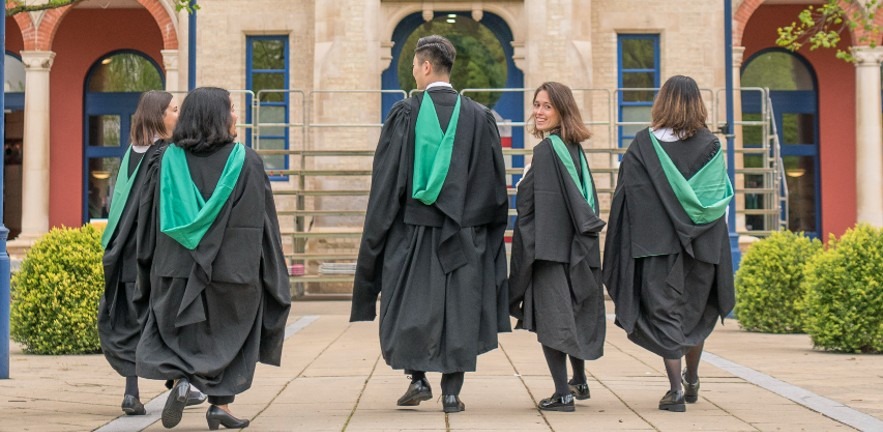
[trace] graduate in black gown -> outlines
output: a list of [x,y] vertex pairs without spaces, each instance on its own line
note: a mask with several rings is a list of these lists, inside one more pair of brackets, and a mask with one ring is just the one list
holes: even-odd
[[[145,155],[161,147],[165,139],[169,138],[178,118],[178,103],[172,94],[162,91],[149,91],[142,94],[132,120],[130,140],[131,146],[125,153],[116,179],[107,226],[102,238],[102,244],[105,250],[103,261],[105,276],[105,289],[99,304],[98,327],[102,351],[113,369],[127,380],[121,409],[128,415],[144,415],[146,412],[140,398],[135,362],[137,345],[139,341],[147,310],[146,300],[135,288],[137,268],[136,257],[136,230],[138,226],[138,208],[145,179]],[[205,402],[206,396],[193,388],[188,398],[188,406]]]
[[[705,339],[711,334],[718,318],[722,320],[734,307],[735,300],[732,263],[725,216],[726,208],[733,195],[720,142],[706,127],[707,112],[696,81],[686,76],[674,76],[663,85],[652,107],[652,127],[638,132],[622,159],[610,216],[605,246],[603,278],[616,307],[616,324],[624,329],[633,342],[663,358],[671,388],[659,402],[659,410],[685,412],[685,403],[697,402],[699,386],[698,367]],[[686,368],[681,372],[681,359],[686,355]]]
[[448,82],[455,55],[454,46],[442,36],[429,36],[419,39],[412,64],[417,88],[425,91],[394,105],[383,127],[375,156],[369,200],[354,282],[351,321],[370,321],[376,317],[376,300],[380,294],[380,341],[383,358],[393,369],[404,369],[413,382],[397,404],[410,407],[432,398],[432,390],[425,376],[426,371],[442,372],[443,411],[451,413],[466,409],[459,396],[465,372],[475,370],[478,355],[497,348],[497,333],[511,330],[507,312],[506,255],[503,241],[508,209],[504,162],[496,121],[488,109],[457,93]]
[[[593,360],[602,356],[606,327],[599,244],[599,233],[606,224],[598,217],[598,200],[592,177],[581,143],[592,136],[584,124],[571,90],[559,82],[546,82],[534,92],[532,119],[534,124],[534,137],[546,138],[534,148],[532,162],[518,186],[517,197],[518,218],[515,226],[509,281],[511,314],[520,321],[518,326],[536,333],[542,348],[555,385],[555,391],[552,396],[539,402],[538,407],[543,410],[574,412],[574,398],[585,400],[590,397],[585,370],[585,360]],[[567,382],[567,360],[569,356],[574,378]]]
[[290,290],[273,196],[262,160],[253,150],[234,142],[236,117],[228,91],[216,88],[200,88],[191,92],[183,102],[179,120],[170,144],[148,164],[146,192],[140,203],[139,216],[143,222],[138,229],[138,288],[148,293],[150,305],[144,330],[137,351],[137,374],[144,378],[176,380],[162,412],[162,425],[169,429],[179,423],[186,400],[188,383],[192,383],[207,394],[210,404],[206,417],[209,429],[247,427],[250,421],[234,417],[228,407],[236,395],[250,388],[257,362],[280,365],[285,326],[290,307]]

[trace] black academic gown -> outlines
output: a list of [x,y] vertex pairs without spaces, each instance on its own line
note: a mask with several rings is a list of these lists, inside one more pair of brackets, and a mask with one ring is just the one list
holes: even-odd
[[[134,176],[133,183],[116,228],[104,252],[103,261],[105,280],[105,290],[99,302],[98,315],[98,330],[102,352],[113,369],[123,376],[135,376],[135,355],[147,309],[146,301],[136,289],[135,283],[137,271],[136,254],[136,231],[138,227],[138,210],[145,181],[146,160],[129,176]],[[137,162],[137,158],[148,157],[163,143],[159,142],[142,154],[132,151],[130,155],[130,162]],[[129,169],[121,165],[120,169]]]
[[[376,299],[380,295],[380,339],[382,355],[391,368],[449,373],[475,370],[477,355],[497,348],[497,333],[510,330],[507,308],[506,254],[503,242],[508,210],[504,162],[496,123],[491,111],[463,96],[449,171],[437,201],[429,206],[411,198],[414,152],[414,130],[423,93],[395,104],[383,128],[374,161],[371,191],[358,258],[353,291],[351,321],[370,321],[376,317]],[[446,129],[458,94],[451,89],[434,87],[431,91],[442,129]]]
[[[518,218],[515,225],[509,281],[510,311],[522,327],[536,333],[541,344],[581,359],[596,359],[602,356],[606,327],[606,318],[602,285],[599,240],[598,234],[605,225],[584,198],[565,167],[556,154],[549,139],[545,139],[534,148],[531,167],[518,186],[517,199]],[[578,144],[567,144],[575,166],[579,167],[582,149]],[[598,202],[597,193],[593,198]]]
[[[140,377],[166,380],[186,377],[198,388],[210,396],[228,396],[240,393],[251,386],[256,363],[280,364],[285,327],[290,307],[290,290],[272,192],[261,158],[248,147],[240,175],[229,198],[197,247],[191,251],[158,230],[160,157],[155,158],[148,167],[147,193],[141,202],[140,211],[144,222],[139,230],[138,259],[138,283],[149,295],[150,305],[146,323],[137,352],[137,372]],[[228,144],[213,152],[199,155],[186,153],[192,179],[206,200],[212,193],[234,144]]]
[[[638,133],[622,159],[606,237],[603,275],[608,291],[616,306],[616,324],[624,329],[633,342],[665,358],[679,358],[691,347],[703,342],[712,331],[718,318],[722,319],[734,308],[735,300],[732,264],[725,216],[711,223],[698,225],[692,222],[677,199],[650,141],[649,133],[647,129]],[[704,128],[688,140],[659,143],[687,180],[708,163],[720,147],[719,140]]]

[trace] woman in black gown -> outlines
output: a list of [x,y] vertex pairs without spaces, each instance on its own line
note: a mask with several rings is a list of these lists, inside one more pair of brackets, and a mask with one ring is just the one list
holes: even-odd
[[228,91],[217,88],[200,88],[191,92],[183,102],[179,121],[169,145],[148,165],[146,193],[138,212],[145,222],[139,227],[138,248],[138,284],[149,292],[150,305],[145,326],[137,352],[137,372],[140,377],[176,380],[162,412],[162,423],[167,429],[176,426],[181,420],[189,382],[205,392],[211,405],[206,414],[209,429],[248,427],[249,420],[235,418],[229,408],[236,395],[251,387],[257,362],[279,366],[286,322],[290,307],[290,290],[272,192],[261,158],[251,149],[234,142],[236,117]]
[[[585,370],[585,360],[593,360],[602,356],[605,333],[605,317],[598,234],[605,224],[598,216],[598,201],[593,181],[581,143],[591,136],[584,124],[571,91],[566,85],[547,81],[536,90],[533,103],[534,136],[545,139],[534,148],[532,163],[518,186],[517,197],[518,218],[515,226],[509,282],[511,314],[520,320],[518,326],[535,332],[540,342],[555,385],[555,394],[537,404],[541,410],[574,411],[574,399],[588,399],[590,395]],[[567,382],[567,357],[573,368],[573,379]]]
[[[711,333],[718,318],[723,319],[733,308],[735,299],[731,256],[725,217],[726,207],[733,195],[719,140],[706,127],[707,112],[696,82],[687,76],[673,76],[662,86],[652,108],[652,127],[639,132],[623,157],[610,215],[604,255],[604,281],[616,306],[616,322],[636,344],[662,357],[671,388],[659,402],[659,410],[685,412],[685,403],[697,402],[699,386],[698,367],[705,340]],[[686,368],[681,372],[681,359],[686,355]]]

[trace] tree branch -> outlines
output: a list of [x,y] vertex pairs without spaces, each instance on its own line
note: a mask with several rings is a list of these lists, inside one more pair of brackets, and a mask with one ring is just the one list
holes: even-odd
[[70,5],[74,5],[85,0],[49,0],[47,3],[27,5],[23,0],[11,0],[6,3],[6,16],[13,16],[19,13],[26,12],[32,12],[58,8]]

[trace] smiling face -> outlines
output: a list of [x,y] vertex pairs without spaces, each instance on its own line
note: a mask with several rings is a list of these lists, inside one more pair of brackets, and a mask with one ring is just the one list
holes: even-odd
[[533,102],[533,115],[535,123],[535,127],[538,131],[547,132],[559,127],[560,123],[560,116],[557,109],[552,104],[548,94],[545,90],[541,90],[536,95]]

